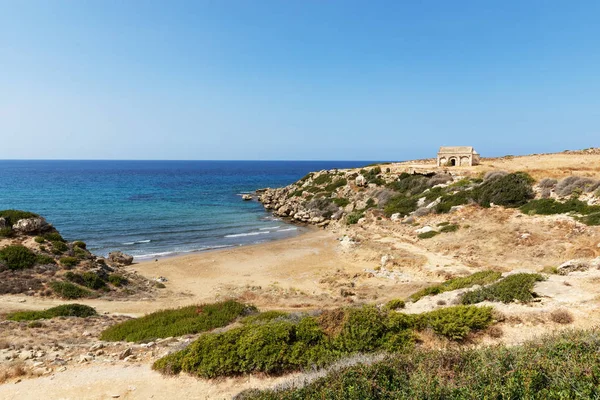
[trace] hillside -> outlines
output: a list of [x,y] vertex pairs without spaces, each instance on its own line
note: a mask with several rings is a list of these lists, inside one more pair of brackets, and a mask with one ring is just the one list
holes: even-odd
[[133,258],[121,253],[112,253],[107,259],[96,256],[87,250],[85,242],[79,241],[67,242],[56,229],[41,216],[30,212],[15,210],[0,211],[0,294],[22,294],[39,297],[57,297],[67,299],[74,299],[88,297],[129,297],[137,295],[149,296],[154,290],[154,284],[142,277],[127,271],[122,267],[131,264]]

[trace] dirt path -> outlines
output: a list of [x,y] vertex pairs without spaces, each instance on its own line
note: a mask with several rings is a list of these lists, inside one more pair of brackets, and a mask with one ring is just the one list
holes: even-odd
[[73,400],[101,400],[114,398],[123,399],[173,399],[184,400],[229,399],[238,393],[249,388],[261,388],[270,387],[290,377],[268,378],[247,377],[214,381],[209,381],[195,378],[185,374],[175,377],[165,377],[158,373],[151,370],[149,365],[120,366],[114,365],[102,365],[74,369],[35,379],[25,380],[18,383],[12,383],[0,385],[0,398],[6,400],[29,400],[50,399]]

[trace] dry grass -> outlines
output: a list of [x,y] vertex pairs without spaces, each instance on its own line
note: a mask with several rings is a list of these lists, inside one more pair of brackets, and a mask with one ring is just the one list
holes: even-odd
[[556,323],[563,324],[571,324],[574,320],[574,318],[570,311],[569,311],[565,309],[560,309],[553,311],[550,316],[551,320]]
[[11,362],[7,365],[0,367],[0,384],[4,383],[12,379],[23,377],[29,374],[28,370],[26,369],[23,361],[19,360]]
[[493,325],[488,328],[486,332],[490,337],[495,338],[501,338],[504,334],[502,328],[496,325]]

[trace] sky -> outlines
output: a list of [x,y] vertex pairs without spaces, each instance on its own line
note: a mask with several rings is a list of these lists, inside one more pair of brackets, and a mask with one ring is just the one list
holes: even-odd
[[0,0],[0,159],[91,159],[400,160],[434,157],[440,145],[472,145],[484,156],[549,152],[600,146],[600,2],[596,0],[485,0],[462,1],[242,0],[187,1],[81,0]]

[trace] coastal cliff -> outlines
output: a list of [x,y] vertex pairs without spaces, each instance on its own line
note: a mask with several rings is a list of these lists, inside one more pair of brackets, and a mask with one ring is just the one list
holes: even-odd
[[96,256],[87,249],[86,243],[79,241],[67,242],[58,231],[41,216],[34,213],[17,210],[2,210],[0,214],[0,294],[18,294],[23,293],[31,296],[56,297],[71,299],[86,297],[121,297],[142,294],[146,297],[154,291],[154,283],[134,273],[126,271],[123,267],[131,264],[134,258],[120,252],[113,252],[106,258]]
[[[388,219],[413,223],[415,218],[431,214],[442,214],[451,213],[467,205],[478,205],[485,208],[495,205],[510,208],[520,208],[530,214],[554,214],[569,213],[589,225],[595,225],[599,222],[596,207],[600,202],[600,180],[590,177],[586,171],[580,175],[569,175],[562,177],[554,170],[548,169],[544,170],[523,168],[523,161],[511,156],[498,159],[487,159],[481,167],[457,168],[437,168],[425,159],[422,164],[408,163],[373,165],[358,169],[336,170],[327,170],[310,173],[298,181],[285,187],[263,189],[257,192],[259,201],[275,215],[297,223],[313,224],[322,227],[330,225],[351,225],[359,223],[367,219],[377,221]],[[567,157],[576,158],[579,152],[562,153]],[[497,163],[506,166],[506,170],[496,168]],[[544,158],[536,154],[537,159]]]

